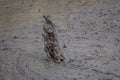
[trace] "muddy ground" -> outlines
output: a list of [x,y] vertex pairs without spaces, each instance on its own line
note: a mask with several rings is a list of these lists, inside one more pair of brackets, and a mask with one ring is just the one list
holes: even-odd
[[[0,80],[120,80],[120,0],[0,0]],[[58,36],[58,39],[61,50],[65,58],[65,63],[57,64],[50,60],[48,58],[44,50],[44,40],[42,36],[42,30],[44,22],[43,15],[49,15],[51,19],[56,26],[55,28]]]

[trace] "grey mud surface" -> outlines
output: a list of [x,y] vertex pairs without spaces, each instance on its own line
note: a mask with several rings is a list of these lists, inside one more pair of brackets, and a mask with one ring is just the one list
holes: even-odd
[[[31,0],[33,1],[28,0],[11,0],[11,2],[7,0],[0,0],[0,10],[1,8],[0,15],[0,80],[120,80],[120,0],[64,0],[36,0]],[[60,64],[56,64],[49,60],[48,59],[44,50],[44,44],[42,36],[41,37],[44,20],[42,17],[43,14],[48,14],[56,26],[56,29],[61,50],[66,59],[65,58],[65,63]],[[51,1],[54,3],[48,6]],[[12,1],[15,3],[13,5]],[[7,10],[4,9],[7,8]],[[40,10],[39,8],[40,5]]]

